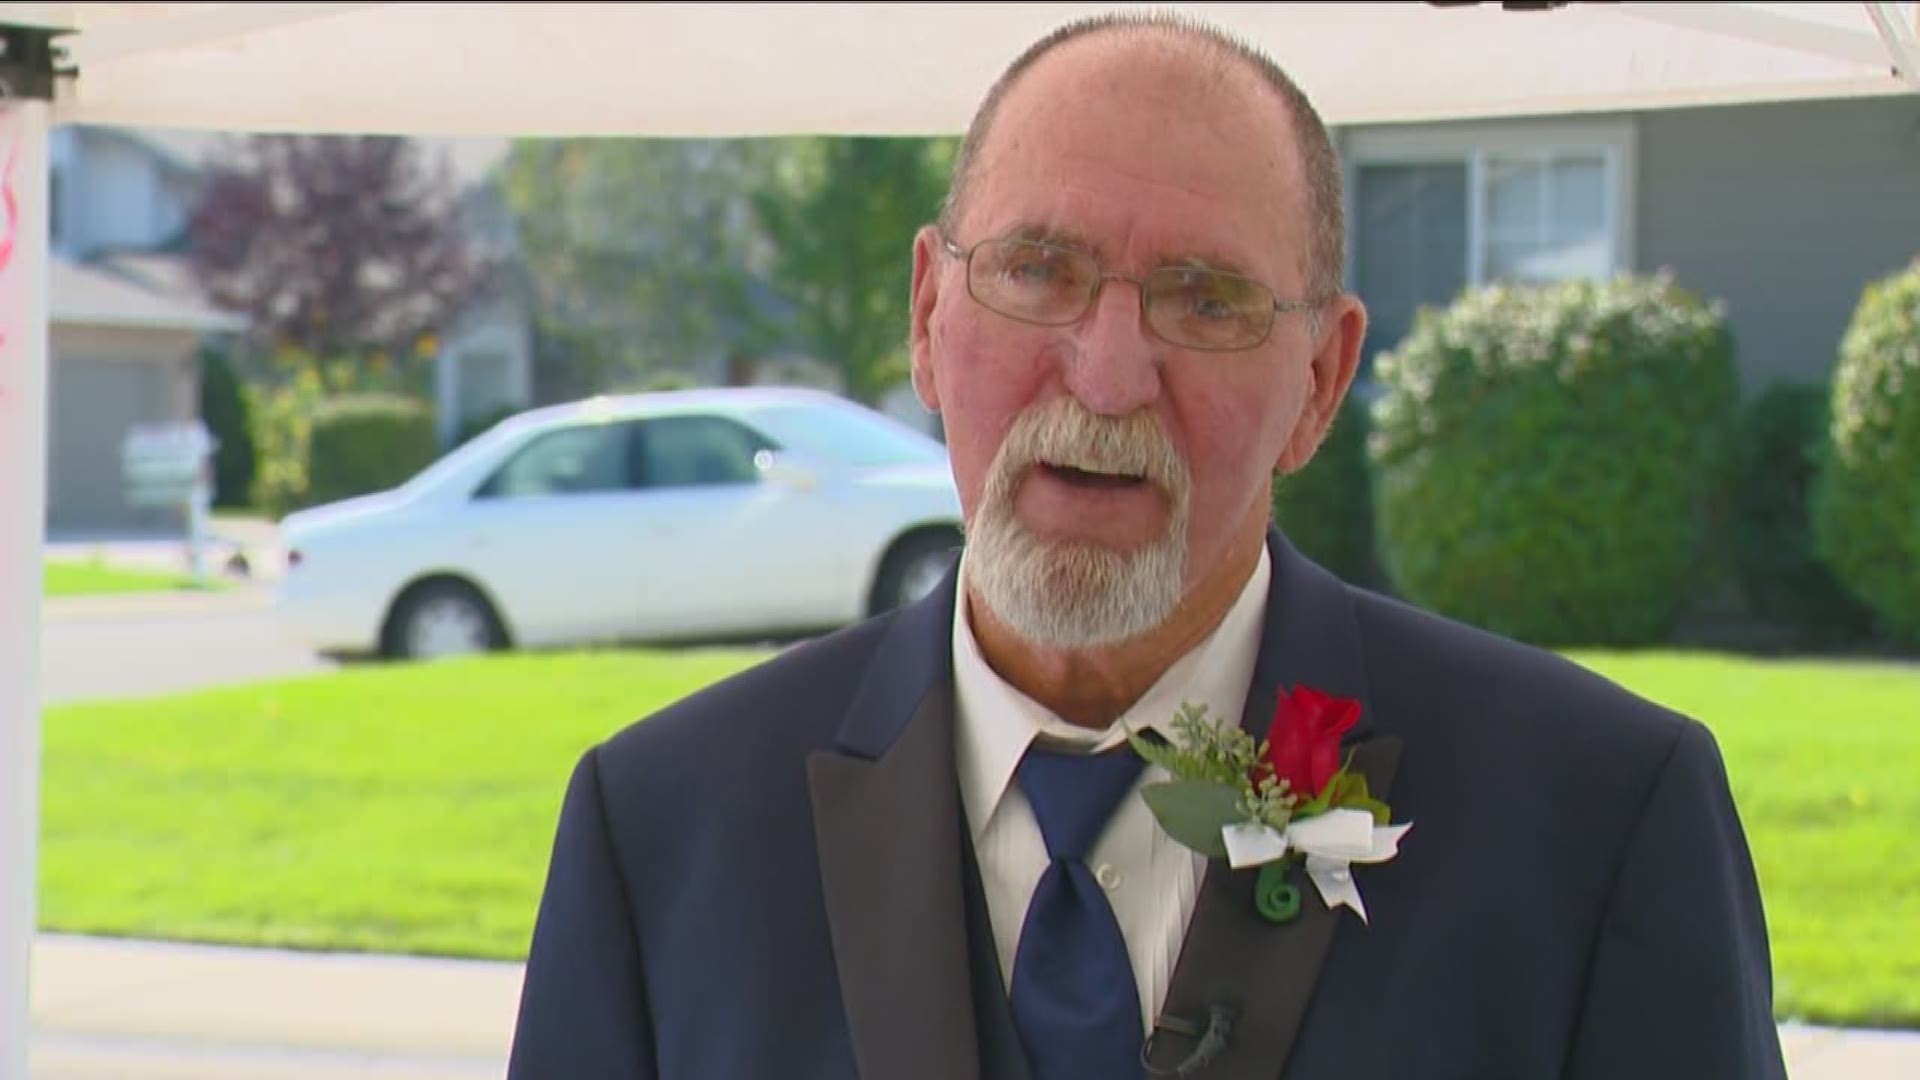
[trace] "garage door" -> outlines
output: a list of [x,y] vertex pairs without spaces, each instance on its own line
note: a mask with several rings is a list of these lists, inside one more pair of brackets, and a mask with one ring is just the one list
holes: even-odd
[[156,363],[122,362],[87,357],[55,356],[51,365],[48,500],[48,527],[51,534],[178,532],[177,516],[161,511],[129,508],[124,500],[120,469],[120,446],[126,432],[136,424],[172,421],[169,368]]

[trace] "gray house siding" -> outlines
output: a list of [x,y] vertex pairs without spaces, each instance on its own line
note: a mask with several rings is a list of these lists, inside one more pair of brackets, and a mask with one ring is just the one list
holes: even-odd
[[1679,283],[1706,296],[1724,299],[1748,388],[1779,380],[1816,381],[1829,376],[1845,329],[1866,283],[1905,266],[1920,253],[1920,99],[1905,97],[1749,105],[1638,113],[1637,266],[1645,272],[1671,266]]

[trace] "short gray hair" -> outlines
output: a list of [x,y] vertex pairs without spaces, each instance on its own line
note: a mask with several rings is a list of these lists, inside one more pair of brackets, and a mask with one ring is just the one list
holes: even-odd
[[977,110],[958,152],[949,189],[938,223],[952,235],[1000,104],[1017,79],[1045,55],[1072,41],[1104,33],[1122,33],[1137,36],[1156,35],[1200,46],[1203,54],[1216,60],[1243,63],[1280,97],[1291,117],[1306,177],[1311,228],[1306,274],[1312,299],[1324,302],[1344,290],[1344,213],[1342,169],[1324,124],[1305,94],[1272,59],[1252,44],[1222,29],[1183,13],[1134,11],[1110,13],[1083,19],[1062,26],[1029,47],[998,78]]

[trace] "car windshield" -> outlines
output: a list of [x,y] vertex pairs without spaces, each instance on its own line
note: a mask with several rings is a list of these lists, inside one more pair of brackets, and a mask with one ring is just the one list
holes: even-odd
[[783,446],[858,468],[867,468],[946,463],[946,449],[937,441],[883,415],[849,408],[796,405],[771,405],[752,410],[750,415],[755,424]]

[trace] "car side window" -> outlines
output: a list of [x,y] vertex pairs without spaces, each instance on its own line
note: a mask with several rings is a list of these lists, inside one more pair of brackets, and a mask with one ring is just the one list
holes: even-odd
[[756,483],[760,479],[754,456],[761,450],[778,449],[772,443],[740,423],[720,417],[687,415],[652,418],[641,423],[639,432],[640,486],[651,489]]
[[630,443],[632,423],[593,423],[557,429],[535,437],[511,456],[475,494],[484,498],[521,498],[621,491],[634,487]]

